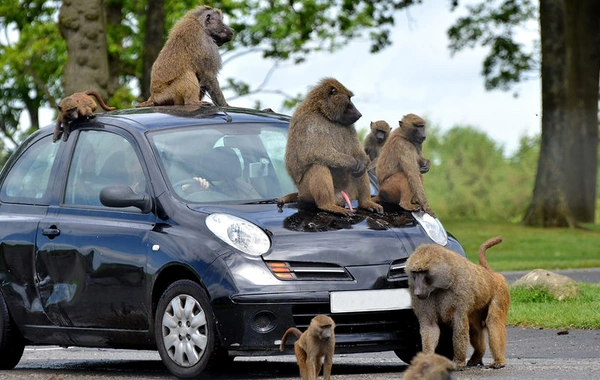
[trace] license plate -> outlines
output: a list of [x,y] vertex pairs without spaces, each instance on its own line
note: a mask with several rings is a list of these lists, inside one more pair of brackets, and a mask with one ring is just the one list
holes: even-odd
[[365,290],[361,291],[342,291],[330,293],[330,305],[332,313],[365,312],[370,311],[383,311],[405,309],[411,308],[411,301],[409,291],[405,288],[400,289]]

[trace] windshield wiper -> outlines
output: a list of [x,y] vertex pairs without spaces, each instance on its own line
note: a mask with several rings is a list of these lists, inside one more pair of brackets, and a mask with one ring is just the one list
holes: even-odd
[[242,203],[246,205],[255,204],[277,204],[278,198],[275,198],[271,199],[267,199]]

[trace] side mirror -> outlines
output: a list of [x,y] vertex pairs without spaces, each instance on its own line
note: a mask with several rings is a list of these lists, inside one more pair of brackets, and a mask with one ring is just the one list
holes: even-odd
[[128,207],[132,206],[140,209],[144,213],[149,213],[152,209],[152,201],[150,196],[146,193],[138,194],[134,193],[130,187],[126,186],[109,186],[101,189],[99,196],[102,204],[109,207]]

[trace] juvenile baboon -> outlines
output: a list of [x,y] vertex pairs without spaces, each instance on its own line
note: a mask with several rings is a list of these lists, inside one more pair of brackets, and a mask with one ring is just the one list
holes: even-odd
[[346,203],[340,191],[344,190],[350,199],[357,199],[359,208],[381,213],[384,208],[371,200],[368,174],[366,172],[369,160],[358,138],[354,124],[362,115],[351,101],[352,93],[338,81],[332,78],[326,78],[310,91],[294,113],[290,123],[285,159],[286,168],[298,189],[298,193],[289,194],[279,199],[279,205],[297,200],[316,204],[319,209],[339,214],[348,215],[352,212],[342,206]]
[[485,255],[486,249],[502,242],[502,237],[495,237],[484,242],[479,249],[479,265],[474,264],[467,259],[441,246],[434,244],[426,244],[419,246],[406,262],[406,270],[409,276],[409,287],[414,311],[419,321],[423,353],[433,353],[438,343],[440,334],[440,324],[451,326],[453,333],[454,362],[458,369],[464,369],[469,340],[474,348],[474,352],[468,362],[468,366],[483,365],[482,360],[486,347],[484,329],[488,331],[490,348],[494,362],[488,367],[495,368],[505,367],[506,330],[505,326],[510,303],[509,288],[503,275],[493,272],[487,262]]
[[199,6],[189,12],[174,25],[164,46],[152,67],[151,76],[151,95],[147,101],[139,103],[138,107],[161,105],[209,104],[201,100],[207,91],[213,103],[219,106],[228,106],[219,85],[217,75],[222,65],[218,47],[231,40],[234,32],[231,28],[223,23],[221,10],[206,6]]
[[391,129],[388,123],[382,119],[378,121],[370,123],[370,133],[366,137],[364,141],[364,148],[365,152],[370,159],[372,163],[376,160],[380,153],[382,147],[386,141],[389,135]]
[[61,132],[63,135],[63,141],[67,141],[70,131],[70,122],[82,118],[91,118],[95,117],[94,113],[97,108],[97,104],[91,96],[95,97],[102,108],[108,111],[115,110],[115,107],[111,107],[105,104],[101,96],[96,91],[90,90],[86,90],[88,91],[75,93],[61,100],[58,106],[59,114],[55,127],[53,137],[53,142],[59,139]]
[[391,133],[388,140],[382,148],[376,166],[376,174],[379,184],[379,195],[373,199],[378,202],[384,202],[398,204],[404,209],[410,211],[422,210],[434,216],[434,214],[429,205],[423,188],[422,173],[429,171],[430,161],[422,155],[422,144],[426,138],[426,121],[414,114],[407,114],[399,123],[399,127]]
[[456,365],[451,361],[445,357],[434,353],[426,354],[420,351],[413,359],[409,367],[403,374],[402,380],[453,380],[454,378],[452,371],[456,370]]
[[335,333],[334,335],[335,323],[329,316],[320,314],[314,317],[311,322],[307,330],[303,334],[295,327],[288,328],[281,339],[280,350],[283,351],[287,339],[290,334],[294,334],[298,340],[294,344],[294,349],[302,380],[316,380],[323,365],[323,380],[330,380],[332,365],[332,360],[335,349]]

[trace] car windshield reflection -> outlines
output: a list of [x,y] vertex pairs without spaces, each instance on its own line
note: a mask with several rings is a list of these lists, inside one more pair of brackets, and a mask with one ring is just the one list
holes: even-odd
[[209,203],[226,201],[244,203],[276,198],[296,190],[285,168],[284,158],[287,135],[286,125],[250,123],[246,124],[217,126],[201,126],[173,129],[152,134],[150,138],[159,159],[164,176],[178,197],[187,202],[194,203]]

